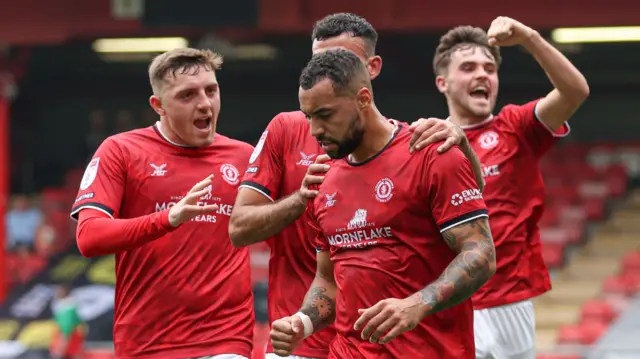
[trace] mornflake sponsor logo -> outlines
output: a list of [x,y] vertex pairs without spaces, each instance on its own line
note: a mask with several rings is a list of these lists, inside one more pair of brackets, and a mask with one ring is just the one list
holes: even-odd
[[364,209],[358,209],[348,223],[347,228],[342,228],[337,230],[338,233],[327,237],[328,241],[330,245],[345,249],[362,248],[378,245],[378,240],[393,237],[391,227],[376,227],[374,222],[367,223],[367,211]]
[[482,192],[478,189],[468,189],[470,190],[465,190],[459,193],[452,194],[451,203],[452,205],[457,206],[465,202],[475,200],[482,199]]
[[[197,202],[197,205],[201,206],[205,206],[212,203],[217,204],[218,208],[213,214],[199,215],[192,219],[191,221],[200,222],[217,223],[217,215],[224,215],[228,217],[230,216],[233,209],[233,205],[225,204],[220,202],[221,198],[213,196],[209,193],[201,198],[201,201]],[[155,206],[155,211],[158,212],[166,210],[172,207],[184,197],[181,196],[172,196],[171,201],[161,202],[157,202]],[[205,198],[212,200],[211,202],[203,201],[204,197]]]
[[490,166],[483,166],[482,170],[482,174],[484,178],[496,176],[500,175],[499,166],[497,165],[492,165]]

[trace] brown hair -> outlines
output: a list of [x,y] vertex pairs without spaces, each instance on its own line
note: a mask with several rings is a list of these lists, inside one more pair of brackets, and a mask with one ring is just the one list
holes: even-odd
[[498,66],[501,64],[501,57],[499,47],[495,46],[489,46],[487,33],[482,29],[478,27],[466,26],[459,26],[450,30],[440,38],[439,46],[436,49],[433,61],[434,74],[439,75],[447,68],[450,63],[451,57],[455,51],[474,47],[479,47],[488,51],[488,55],[492,56]]
[[184,74],[189,73],[193,75],[197,74],[202,65],[208,71],[214,71],[220,69],[223,62],[222,55],[208,50],[203,50],[191,48],[178,48],[159,55],[154,58],[149,67],[149,78],[154,94],[160,94],[163,82],[168,74],[175,77],[177,73]]

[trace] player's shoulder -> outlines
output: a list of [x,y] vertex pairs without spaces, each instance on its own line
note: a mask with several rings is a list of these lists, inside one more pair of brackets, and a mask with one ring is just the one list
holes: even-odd
[[271,121],[270,125],[271,131],[278,131],[287,134],[303,132],[306,134],[308,131],[308,121],[304,113],[300,111],[291,111],[287,112],[281,112],[276,115]]
[[525,116],[530,116],[534,114],[536,104],[541,100],[540,98],[523,104],[509,104],[505,105],[495,117],[496,122],[508,121],[512,121],[521,118]]
[[250,154],[253,150],[253,146],[249,143],[231,138],[220,134],[216,134],[214,143],[218,145],[226,148],[233,151],[239,151],[236,153],[246,154]]
[[145,127],[115,134],[108,137],[104,140],[101,146],[102,148],[112,150],[117,149],[122,151],[134,145],[137,146],[144,145],[152,142],[154,134],[152,127]]

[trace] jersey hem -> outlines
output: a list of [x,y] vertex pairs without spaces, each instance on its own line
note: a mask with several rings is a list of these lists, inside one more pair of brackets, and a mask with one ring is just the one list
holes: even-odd
[[238,188],[238,189],[243,188],[248,188],[253,190],[259,193],[268,198],[271,202],[275,202],[275,201],[271,196],[271,191],[267,188],[257,183],[251,181],[245,180],[246,181],[242,181]]
[[87,209],[88,208],[92,209],[97,210],[106,214],[110,217],[113,218],[114,211],[107,206],[100,203],[94,202],[87,202],[89,203],[82,204],[78,206],[73,208],[70,214],[71,219],[78,221],[79,216],[79,212],[83,209]]
[[212,345],[211,347],[204,349],[172,349],[161,351],[155,354],[142,355],[138,356],[123,356],[116,354],[117,359],[165,359],[169,357],[191,358],[196,357],[212,356],[224,354],[230,354],[243,356],[247,358],[251,358],[252,350],[252,346],[253,345],[239,342],[237,343],[232,343],[220,345]]
[[538,101],[535,105],[533,110],[534,118],[546,129],[547,129],[554,138],[562,138],[566,137],[570,134],[571,130],[571,128],[567,121],[563,123],[561,128],[565,127],[566,130],[562,133],[558,133],[551,128],[539,117],[537,109],[540,101]]
[[502,306],[515,303],[534,298],[543,294],[551,290],[551,285],[547,284],[542,288],[535,290],[531,290],[524,292],[518,293],[515,295],[508,295],[502,296],[498,299],[480,300],[472,298],[473,310],[478,310],[485,309]]

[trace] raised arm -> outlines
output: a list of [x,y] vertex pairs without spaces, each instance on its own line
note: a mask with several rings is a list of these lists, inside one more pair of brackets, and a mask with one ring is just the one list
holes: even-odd
[[425,315],[431,315],[456,305],[467,299],[491,278],[496,270],[495,249],[487,217],[480,218],[460,224],[443,232],[442,237],[450,248],[458,254],[437,280],[431,283],[418,292],[425,306]]

